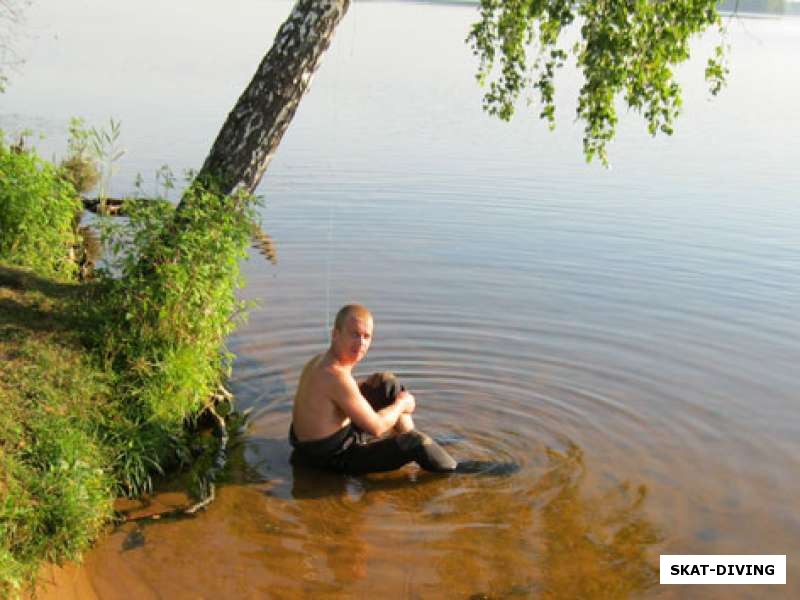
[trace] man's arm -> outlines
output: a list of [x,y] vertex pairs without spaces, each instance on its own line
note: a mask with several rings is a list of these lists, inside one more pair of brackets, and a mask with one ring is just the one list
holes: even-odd
[[401,415],[413,412],[415,405],[414,396],[407,392],[401,392],[396,398],[394,403],[376,412],[362,395],[354,379],[346,375],[335,375],[336,387],[332,394],[335,403],[354,424],[364,431],[377,437],[393,429]]

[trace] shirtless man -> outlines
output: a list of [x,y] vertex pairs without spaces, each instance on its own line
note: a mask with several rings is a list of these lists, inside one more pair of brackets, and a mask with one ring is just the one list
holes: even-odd
[[372,341],[373,321],[371,313],[362,305],[353,304],[342,307],[335,319],[330,346],[326,352],[315,356],[306,364],[301,374],[293,408],[293,420],[289,435],[290,442],[294,448],[293,459],[316,467],[348,473],[363,473],[394,470],[414,460],[424,469],[437,472],[451,472],[458,464],[431,438],[415,429],[411,415],[416,407],[414,396],[403,388],[391,373],[377,373],[359,384],[352,375],[352,368],[364,358]]

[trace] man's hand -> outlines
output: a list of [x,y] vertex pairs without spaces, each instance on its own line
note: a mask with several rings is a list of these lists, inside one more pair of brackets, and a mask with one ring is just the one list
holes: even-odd
[[403,414],[410,414],[414,412],[415,408],[415,399],[413,395],[406,390],[402,390],[395,398],[395,402],[399,404],[403,404]]
[[412,413],[415,408],[415,400],[413,395],[405,391],[396,395],[393,403],[379,410],[375,411],[361,393],[355,380],[347,371],[335,370],[327,380],[330,397],[335,404],[357,427],[373,436],[378,437],[393,429],[402,415]]

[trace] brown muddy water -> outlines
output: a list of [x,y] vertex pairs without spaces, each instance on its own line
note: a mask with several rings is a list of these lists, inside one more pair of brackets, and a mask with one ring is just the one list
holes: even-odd
[[[674,138],[650,140],[633,114],[622,118],[611,171],[583,163],[569,103],[578,80],[564,76],[559,128],[553,134],[525,112],[510,126],[482,116],[469,53],[462,42],[475,11],[468,6],[355,3],[259,190],[265,195],[264,228],[276,243],[277,265],[254,253],[246,265],[244,297],[261,303],[228,344],[237,357],[231,385],[241,409],[251,409],[249,428],[237,439],[216,503],[192,519],[126,525],[98,542],[74,580],[78,597],[127,598],[800,598],[800,418],[796,407],[800,378],[800,279],[798,171],[800,22],[797,18],[743,19],[730,22],[731,84],[711,103],[700,79],[714,37],[698,41],[693,63],[681,70],[686,108]],[[2,126],[50,127],[51,151],[58,153],[68,115],[121,119],[128,153],[114,184],[114,194],[131,187],[134,175],[169,161],[174,170],[198,166],[217,129],[289,8],[287,4],[241,0],[235,14],[218,3],[139,3],[134,7],[92,0],[31,8],[38,27],[26,67],[4,98]],[[359,374],[393,369],[416,395],[418,427],[443,440],[456,458],[514,462],[518,471],[434,477],[411,466],[386,476],[346,477],[291,469],[286,436],[297,378],[304,361],[325,347],[332,312],[351,299],[366,303],[375,313],[374,345]],[[786,586],[658,586],[659,554],[787,554]],[[222,21],[237,33],[205,60]],[[87,55],[108,78],[92,77],[73,67]],[[97,39],[115,39],[116,52],[96,53]]]

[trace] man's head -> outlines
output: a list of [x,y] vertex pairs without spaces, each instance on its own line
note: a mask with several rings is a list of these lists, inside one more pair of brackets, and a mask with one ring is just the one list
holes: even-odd
[[373,319],[369,310],[361,304],[348,304],[340,309],[335,318],[331,339],[331,349],[338,360],[345,364],[355,364],[364,358],[371,343],[373,330]]

